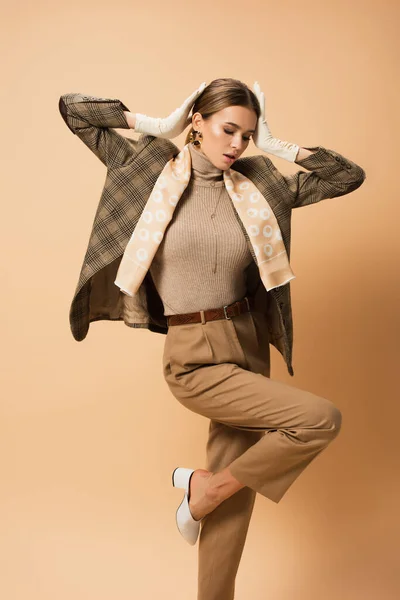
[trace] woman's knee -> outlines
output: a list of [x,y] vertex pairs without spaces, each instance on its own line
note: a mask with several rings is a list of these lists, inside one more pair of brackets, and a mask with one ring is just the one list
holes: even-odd
[[338,407],[336,407],[333,403],[329,401],[325,408],[324,419],[325,422],[324,427],[330,430],[333,437],[337,436],[341,429],[342,421],[342,414]]

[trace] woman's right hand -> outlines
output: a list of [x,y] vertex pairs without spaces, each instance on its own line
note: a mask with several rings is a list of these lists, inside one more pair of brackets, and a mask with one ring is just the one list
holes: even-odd
[[196,99],[203,91],[206,86],[206,82],[204,82],[187,98],[186,98],[182,105],[176,109],[168,116],[164,118],[155,118],[139,113],[135,113],[135,131],[148,134],[162,138],[173,138],[178,136],[190,124],[192,120],[189,116],[190,111]]

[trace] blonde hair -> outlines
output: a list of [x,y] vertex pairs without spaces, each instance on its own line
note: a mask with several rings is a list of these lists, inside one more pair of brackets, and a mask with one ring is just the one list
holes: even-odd
[[[204,120],[208,119],[215,113],[229,106],[242,106],[255,111],[258,120],[261,113],[259,103],[257,98],[253,91],[248,88],[248,86],[239,80],[231,78],[219,78],[213,80],[203,91],[194,103],[191,114],[194,115],[197,111],[201,114]],[[190,136],[194,131],[192,125],[186,136],[185,145],[190,142]]]

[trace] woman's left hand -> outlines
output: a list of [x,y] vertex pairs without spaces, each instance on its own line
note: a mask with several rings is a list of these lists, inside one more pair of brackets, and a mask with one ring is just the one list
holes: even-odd
[[256,80],[253,86],[253,90],[260,104],[261,114],[258,120],[256,130],[252,137],[254,144],[263,151],[282,158],[291,162],[295,161],[300,147],[296,144],[281,140],[272,136],[265,118],[265,99],[264,94],[261,90],[260,86]]

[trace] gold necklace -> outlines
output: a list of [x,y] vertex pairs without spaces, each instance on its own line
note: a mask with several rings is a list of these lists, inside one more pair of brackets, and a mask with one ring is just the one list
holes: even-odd
[[[216,214],[216,210],[225,188],[225,184],[224,186],[221,186],[221,188],[219,196],[215,207],[211,215],[212,220],[214,218]],[[216,234],[215,237],[215,255],[214,266],[212,270],[214,274],[215,272],[216,274],[217,264],[217,244],[218,240]],[[205,206],[203,200],[200,195],[201,201],[202,201],[204,206]],[[199,194],[199,190],[196,190],[196,194]],[[215,232],[215,225],[214,227],[214,234]],[[206,207],[207,209],[208,211],[208,207]]]
[[[216,216],[216,212],[218,205],[223,193],[224,189],[225,186],[221,186],[220,193],[213,211],[210,217],[213,218]],[[204,204],[204,202],[200,194],[201,201],[208,212],[209,208]],[[199,193],[199,192],[197,189],[196,192],[197,196]]]

